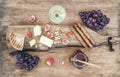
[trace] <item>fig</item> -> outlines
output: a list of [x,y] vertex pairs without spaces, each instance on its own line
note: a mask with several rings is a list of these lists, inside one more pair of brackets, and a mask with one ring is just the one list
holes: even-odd
[[49,38],[53,38],[54,37],[53,33],[49,32],[47,32],[47,37]]
[[67,39],[62,39],[62,44],[66,45],[69,44],[69,40]]
[[36,18],[33,14],[31,17],[30,15],[29,21],[33,23],[34,21],[35,23]]
[[50,29],[50,25],[47,24],[45,27],[45,31],[49,31]]

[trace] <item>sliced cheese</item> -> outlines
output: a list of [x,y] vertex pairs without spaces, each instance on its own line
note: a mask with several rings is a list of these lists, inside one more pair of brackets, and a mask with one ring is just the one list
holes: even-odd
[[41,32],[41,26],[37,25],[35,26],[33,32],[34,30],[34,36],[42,35],[41,34],[42,30]]
[[44,45],[50,47],[52,47],[53,43],[53,40],[50,39],[42,35],[40,38],[40,41],[39,42]]
[[35,39],[31,39],[33,40],[29,41],[30,47],[34,46],[36,44],[36,40]]

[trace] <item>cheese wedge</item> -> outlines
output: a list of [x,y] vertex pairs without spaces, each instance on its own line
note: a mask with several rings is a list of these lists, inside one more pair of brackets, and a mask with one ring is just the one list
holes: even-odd
[[29,41],[30,47],[34,46],[36,44],[36,40],[35,39],[31,39],[33,40]]
[[40,38],[40,41],[39,42],[44,45],[50,47],[52,47],[53,43],[53,40],[50,39],[42,35]]
[[34,36],[36,36],[41,35],[42,31],[41,30],[41,26],[37,25],[34,27],[33,33],[34,31]]

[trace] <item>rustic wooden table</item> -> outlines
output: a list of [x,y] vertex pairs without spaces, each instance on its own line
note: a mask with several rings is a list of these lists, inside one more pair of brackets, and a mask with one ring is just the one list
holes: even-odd
[[[36,53],[30,52],[30,54],[39,56],[41,59],[41,61],[35,69],[29,72],[22,70],[17,69],[15,66],[15,57],[13,57],[9,56],[9,52],[11,51],[7,45],[6,40],[6,32],[8,28],[7,26],[21,26],[21,28],[28,25],[43,24],[43,25],[49,23],[47,24],[56,25],[50,21],[48,14],[48,12],[51,6],[58,4],[58,5],[62,5],[66,9],[67,13],[67,17],[64,22],[57,26],[63,25],[61,26],[70,26],[74,24],[75,22],[80,21],[80,19],[78,15],[79,11],[90,10],[97,9],[101,9],[103,13],[107,15],[111,19],[109,24],[107,26],[107,31],[109,35],[107,36],[102,36],[95,32],[87,28],[86,28],[94,38],[97,43],[101,42],[106,41],[107,37],[110,36],[116,36],[120,35],[120,2],[119,0],[113,1],[115,0],[105,0],[107,1],[101,0],[95,0],[97,1],[92,0],[88,1],[88,0],[81,1],[83,0],[65,0],[67,1],[61,0],[62,1],[52,0],[49,1],[45,0],[1,0],[0,3],[0,77],[48,77],[48,76],[55,77],[89,77],[120,77],[120,45],[115,45],[113,46],[115,50],[114,52],[109,52],[109,50],[107,46],[96,47],[89,50],[87,50],[80,48],[81,49],[87,54],[89,58],[89,62],[97,64],[103,67],[102,69],[98,69],[88,66],[87,66],[80,70],[76,68],[70,63],[69,58],[72,54],[77,48],[73,48],[67,49],[66,48],[58,50],[53,50],[49,52],[40,53]],[[55,58],[55,63],[51,66],[50,67],[45,64],[45,62],[49,56],[51,56]],[[34,23],[30,23],[28,19],[30,15],[34,15],[37,17],[37,21]],[[65,63],[63,66],[61,63],[63,60]]]

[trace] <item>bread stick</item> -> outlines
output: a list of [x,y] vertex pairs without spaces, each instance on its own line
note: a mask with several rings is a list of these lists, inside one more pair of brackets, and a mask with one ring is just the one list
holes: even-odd
[[80,23],[77,23],[78,26],[81,30],[91,42],[94,46],[95,45],[95,41],[94,40],[90,35],[85,29],[86,28],[82,27]]
[[70,28],[71,30],[79,41],[85,48],[89,48],[88,47],[84,41],[80,36],[76,30],[72,27]]
[[89,47],[93,47],[93,46],[86,36],[81,30],[81,28],[80,30],[76,24],[74,26],[76,30],[77,30],[79,34]]

